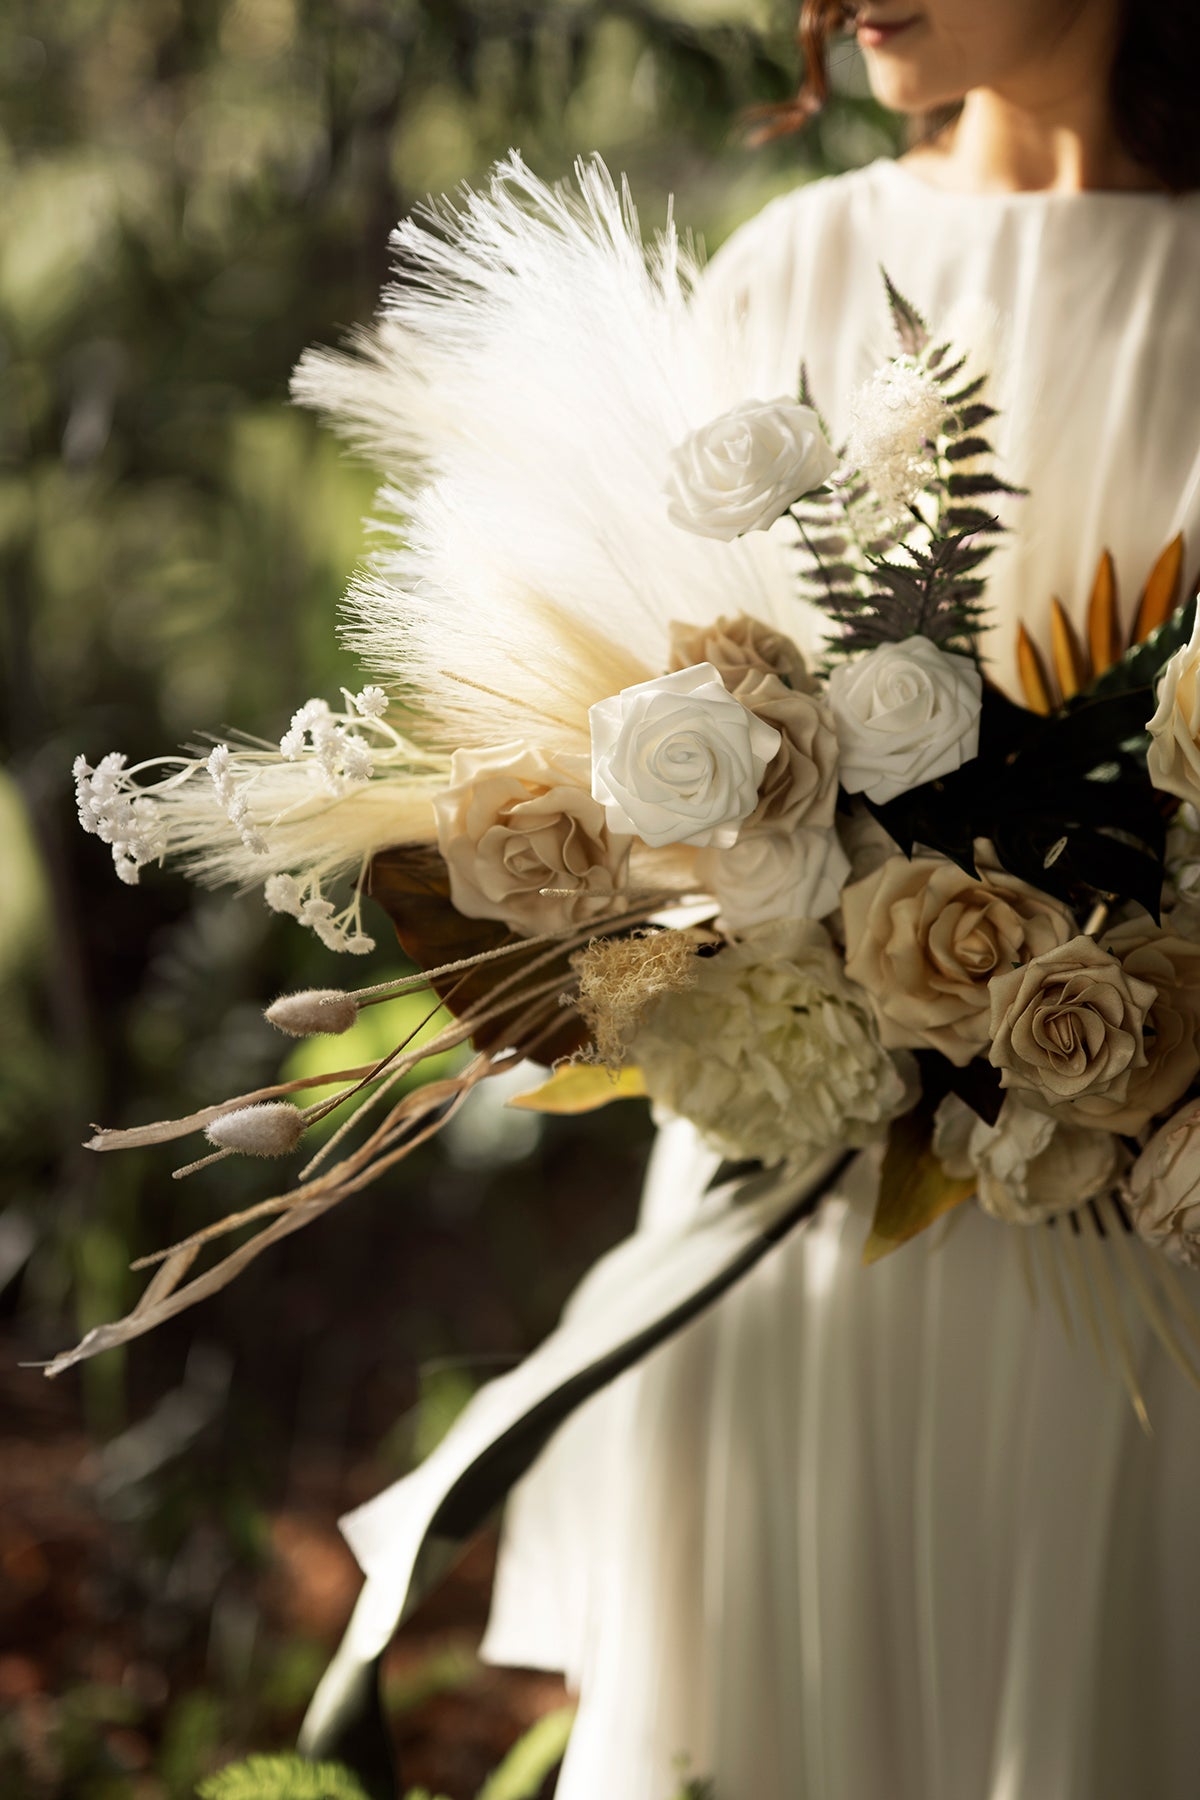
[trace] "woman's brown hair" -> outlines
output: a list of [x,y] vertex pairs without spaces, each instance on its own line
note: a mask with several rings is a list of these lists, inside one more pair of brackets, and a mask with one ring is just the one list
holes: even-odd
[[[1171,191],[1182,192],[1200,188],[1200,124],[1197,111],[1196,70],[1200,63],[1200,7],[1195,0],[1160,0],[1153,6],[1122,0],[1120,34],[1110,82],[1110,97],[1116,130],[1125,150]],[[797,95],[762,118],[756,135],[759,141],[798,130],[818,113],[829,97],[828,41],[852,19],[855,8],[845,0],[804,0],[797,33],[804,59],[805,79]]]

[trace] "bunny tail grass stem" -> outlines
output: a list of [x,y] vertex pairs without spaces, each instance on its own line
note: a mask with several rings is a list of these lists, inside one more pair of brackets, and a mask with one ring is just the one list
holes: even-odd
[[201,1130],[224,1113],[264,1101],[275,1099],[310,1088],[329,1086],[338,1081],[352,1081],[368,1075],[374,1064],[365,1064],[358,1067],[314,1075],[272,1085],[210,1105],[182,1118],[127,1128],[96,1128],[96,1135],[83,1146],[98,1151],[146,1147],[168,1142]]

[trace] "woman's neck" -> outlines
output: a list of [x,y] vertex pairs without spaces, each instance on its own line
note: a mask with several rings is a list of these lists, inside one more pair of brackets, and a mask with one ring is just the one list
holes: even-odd
[[933,185],[968,192],[1152,190],[1160,186],[1153,174],[1126,153],[1112,128],[1106,96],[1087,93],[1043,107],[1024,106],[990,89],[977,89],[967,94],[960,113],[932,142],[916,146],[905,159]]
[[1115,127],[1110,94],[1111,72],[1120,50],[1122,10],[1110,0],[1091,0],[1076,9],[1066,25],[993,84],[969,89],[955,120],[929,143],[910,153],[926,179],[939,185],[975,192],[1142,190],[1160,187],[1153,173],[1137,163],[1120,142]]

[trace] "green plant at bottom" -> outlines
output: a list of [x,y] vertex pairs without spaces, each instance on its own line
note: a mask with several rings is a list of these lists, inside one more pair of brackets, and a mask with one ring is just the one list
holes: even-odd
[[[295,1753],[276,1755],[257,1755],[230,1766],[199,1784],[199,1800],[370,1800],[355,1774],[339,1763],[309,1761]],[[483,1786],[476,1800],[535,1800],[547,1776],[563,1757],[575,1712],[569,1705],[544,1716],[517,1742]],[[408,1791],[403,1800],[446,1800],[421,1788]]]

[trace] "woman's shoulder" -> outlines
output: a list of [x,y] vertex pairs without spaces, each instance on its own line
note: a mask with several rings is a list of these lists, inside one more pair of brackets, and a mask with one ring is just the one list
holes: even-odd
[[709,267],[735,260],[762,247],[808,231],[821,220],[851,212],[874,194],[885,177],[889,159],[882,159],[840,174],[809,177],[769,199],[759,210],[735,228],[710,259]]
[[885,180],[885,160],[843,173],[806,180],[769,200],[757,213],[735,228],[707,262],[702,281],[713,299],[734,299],[773,276],[777,279],[799,257],[814,253],[830,231],[853,230],[856,220],[865,231],[881,180]]

